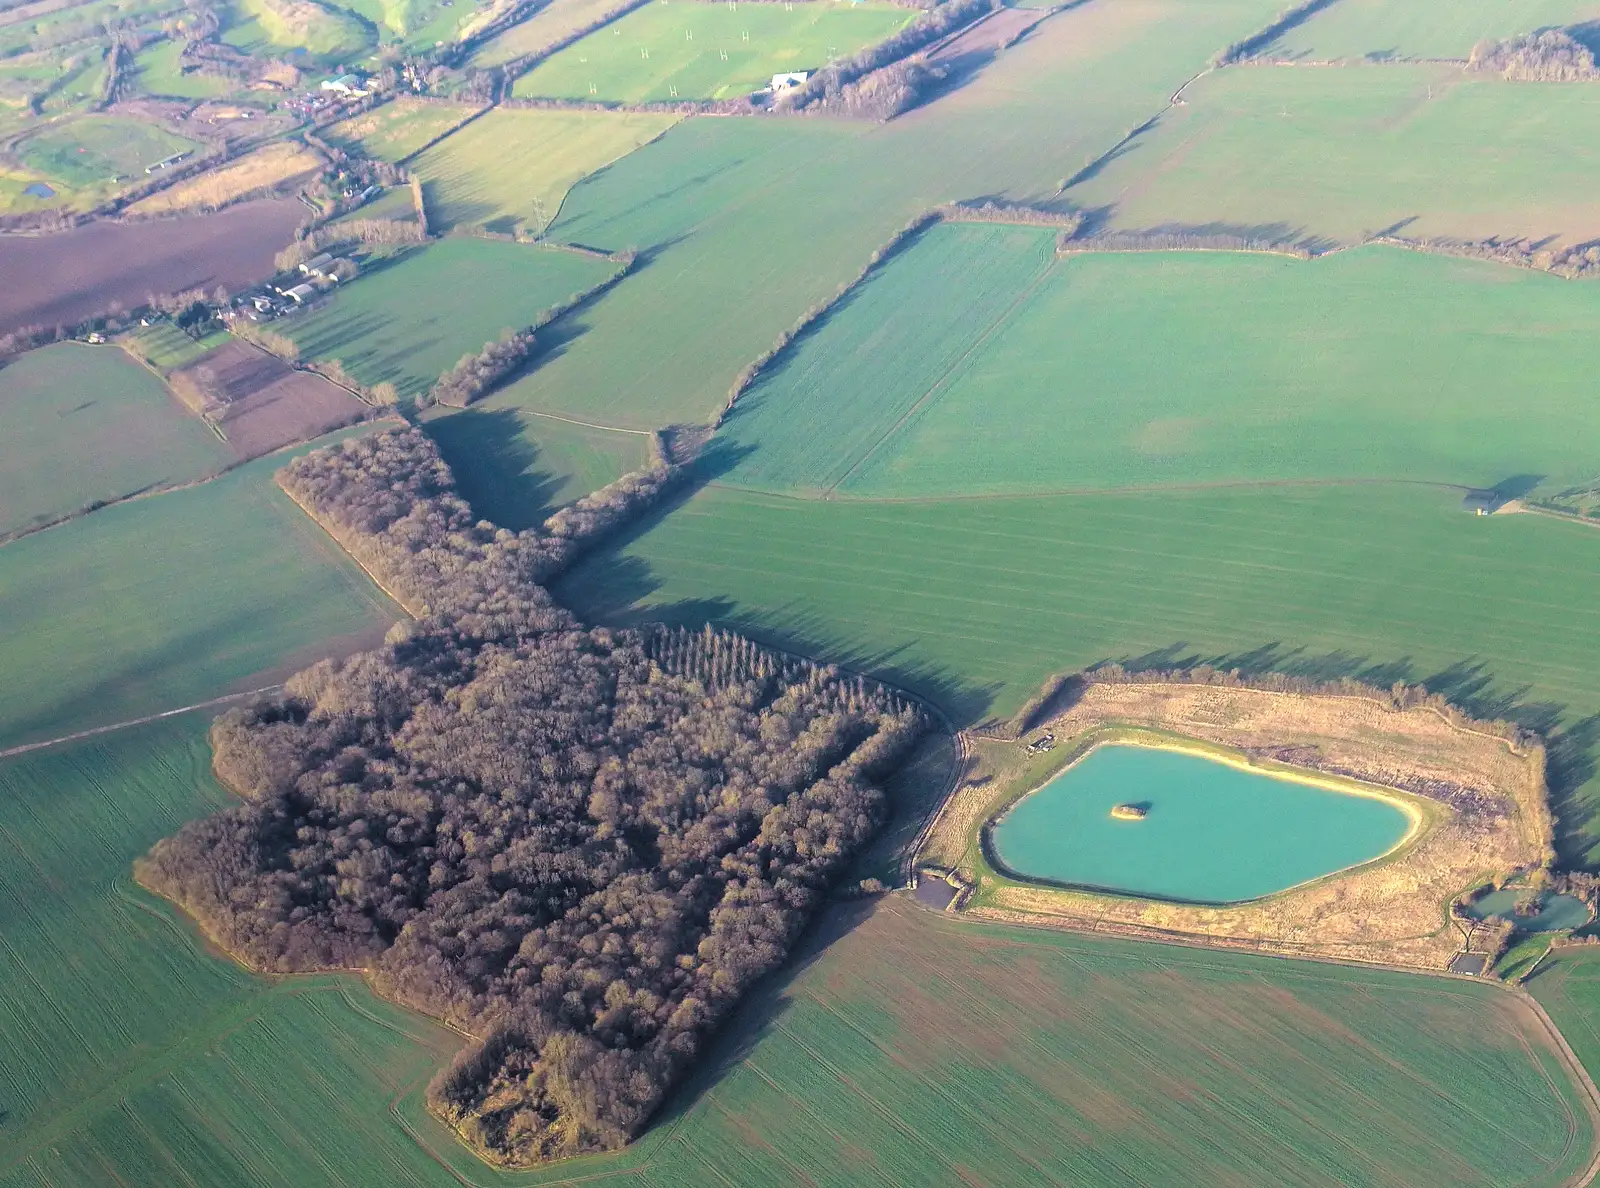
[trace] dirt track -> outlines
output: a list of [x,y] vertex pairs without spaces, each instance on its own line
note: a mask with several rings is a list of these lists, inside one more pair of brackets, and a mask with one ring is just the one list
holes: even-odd
[[295,200],[278,199],[244,203],[213,214],[124,224],[101,222],[50,235],[0,235],[0,275],[7,279],[0,287],[0,336],[28,326],[70,325],[105,310],[114,301],[131,308],[153,294],[220,285],[235,289],[271,274],[274,254],[289,243],[305,209]]

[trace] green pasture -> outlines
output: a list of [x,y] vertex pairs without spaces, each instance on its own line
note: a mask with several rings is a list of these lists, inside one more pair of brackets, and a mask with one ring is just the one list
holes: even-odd
[[1061,180],[1148,116],[1242,29],[1263,25],[1277,12],[1277,0],[1229,0],[1201,5],[1169,0],[1134,5],[1087,5],[1059,13],[954,93],[919,111],[881,126],[819,120],[692,119],[573,189],[551,236],[605,248],[636,247],[648,250],[648,264],[586,311],[560,355],[503,393],[502,404],[631,428],[710,420],[722,406],[734,377],[813,307],[830,299],[906,221],[939,202],[984,195],[1039,202],[1050,198]]
[[948,223],[934,228],[869,280],[750,389],[727,421],[728,444],[744,456],[727,481],[767,490],[831,491],[874,496],[932,496],[1266,480],[1403,478],[1489,488],[1516,477],[1556,487],[1593,479],[1600,454],[1600,410],[1587,398],[1600,365],[1600,288],[1493,263],[1373,246],[1306,261],[1279,255],[1220,252],[1121,252],[1056,256],[1050,230]]
[[556,588],[562,601],[590,619],[725,623],[792,649],[883,675],[933,698],[962,723],[1009,715],[1052,673],[1113,659],[1154,667],[1196,659],[1255,670],[1281,670],[1331,678],[1350,674],[1384,687],[1399,679],[1421,682],[1488,715],[1505,714],[1557,734],[1552,765],[1564,860],[1600,860],[1600,609],[1587,591],[1600,556],[1600,535],[1588,526],[1534,515],[1467,516],[1456,492],[1399,484],[1266,487],[1050,497],[904,501],[802,500],[713,487],[700,492],[624,545],[583,562]]
[[644,433],[596,428],[508,409],[490,410],[476,406],[428,418],[424,426],[451,466],[461,492],[480,517],[516,531],[537,524],[562,507],[647,464],[650,456],[649,437]]
[[341,8],[353,13],[378,29],[381,38],[384,42],[421,50],[432,49],[438,44],[454,42],[458,26],[474,12],[469,4],[456,8],[444,5],[437,0],[342,0]]
[[0,1186],[142,1183],[387,1185],[642,1185],[955,1183],[976,1167],[988,1183],[1073,1184],[1281,1182],[1415,1184],[1443,1174],[1454,1184],[1559,1184],[1585,1162],[1593,1137],[1572,1083],[1532,1019],[1492,987],[1391,973],[959,924],[895,902],[837,912],[812,944],[830,947],[751,1002],[693,1082],[634,1149],[529,1173],[499,1173],[478,1162],[421,1109],[420,1088],[460,1041],[443,1029],[374,998],[354,976],[258,979],[203,948],[188,922],[130,882],[131,863],[186,819],[227,803],[209,771],[204,715],[185,716],[0,763],[0,892],[10,906],[0,961],[0,1037],[11,1056],[0,1078],[7,1114],[0,1136]]
[[23,354],[0,367],[0,536],[77,512],[92,503],[113,500],[156,486],[186,482],[217,471],[233,459],[225,444],[170,396],[162,382],[115,347],[63,343]]
[[1339,0],[1290,32],[1271,47],[1271,55],[1320,60],[1371,58],[1380,61],[1423,58],[1466,58],[1479,40],[1502,39],[1543,29],[1584,23],[1600,17],[1600,5],[1590,0],[1454,0],[1446,4],[1399,0]]
[[1065,196],[1081,208],[1109,211],[1112,228],[1202,227],[1251,235],[1351,242],[1384,230],[1408,236],[1513,237],[1581,243],[1600,236],[1600,211],[1591,200],[1600,178],[1600,87],[1570,84],[1529,84],[1467,74],[1450,65],[1296,69],[1252,66],[1209,73],[1184,91],[1185,104],[1162,113],[1156,125]]
[[199,152],[203,146],[153,123],[133,116],[94,114],[46,127],[22,141],[15,152],[23,165],[79,191],[103,191],[109,189],[116,177],[131,181],[144,181],[146,167],[180,152]]
[[262,674],[319,659],[337,638],[373,638],[400,614],[349,559],[271,481],[285,454],[258,459],[204,485],[116,505],[0,547],[0,671],[19,675],[0,686],[0,749],[191,704],[241,686],[270,683]]
[[479,109],[468,105],[408,102],[404,99],[398,99],[331,126],[322,134],[329,142],[379,160],[399,162],[470,118]]
[[551,0],[531,15],[478,47],[468,59],[469,65],[479,68],[489,68],[503,65],[523,55],[541,51],[602,19],[619,6],[621,0]]
[[499,109],[479,118],[409,163],[410,171],[422,179],[431,230],[438,231],[467,226],[481,226],[496,232],[541,232],[558,216],[569,189],[579,180],[655,138],[679,119],[670,114]]
[[617,268],[608,261],[568,251],[463,236],[442,240],[378,264],[309,312],[286,321],[280,327],[298,346],[303,358],[339,362],[364,385],[393,382],[405,397],[424,392],[465,354],[474,354],[504,330],[530,326],[540,313],[607,279]]
[[766,87],[774,74],[814,70],[891,36],[914,18],[910,10],[885,3],[849,3],[845,0],[801,0],[791,3],[722,3],[711,0],[653,0],[553,56],[516,81],[513,93],[519,97],[547,97],[634,103],[690,99],[732,99]]
[[182,43],[175,41],[159,41],[138,53],[134,59],[137,86],[146,93],[157,96],[201,100],[225,95],[237,88],[227,79],[198,72],[184,72],[181,68]]

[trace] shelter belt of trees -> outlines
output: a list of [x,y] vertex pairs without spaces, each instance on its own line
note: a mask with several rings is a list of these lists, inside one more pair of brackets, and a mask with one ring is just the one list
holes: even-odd
[[157,844],[138,869],[141,881],[185,907],[222,946],[265,971],[363,967],[379,991],[479,1036],[429,1087],[431,1105],[491,1157],[515,1164],[618,1146],[634,1136],[748,987],[780,964],[832,881],[883,818],[884,797],[873,782],[900,760],[923,726],[919,711],[886,689],[715,631],[586,629],[538,583],[669,485],[676,471],[662,460],[520,534],[475,522],[429,438],[405,429],[306,455],[279,474],[280,484],[420,617],[394,627],[382,649],[303,670],[276,696],[226,714],[213,727],[216,769],[244,801]]

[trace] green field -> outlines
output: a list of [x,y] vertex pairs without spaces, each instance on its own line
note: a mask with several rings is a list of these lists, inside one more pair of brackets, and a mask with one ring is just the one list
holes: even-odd
[[885,3],[846,3],[842,0],[801,0],[797,3],[720,3],[709,0],[653,0],[556,54],[516,81],[513,93],[519,97],[550,97],[632,103],[693,99],[733,99],[766,87],[774,74],[815,69],[890,37],[913,18],[910,10]]
[[1040,1183],[1080,1186],[1167,1182],[1423,1183],[1556,1185],[1584,1163],[1593,1135],[1569,1077],[1517,1001],[1485,985],[960,924],[899,903],[843,910],[824,929],[828,952],[754,1001],[691,1091],[676,1098],[641,1144],[620,1155],[511,1176],[480,1165],[419,1108],[420,1086],[457,1043],[448,1032],[375,999],[351,976],[258,980],[201,948],[187,924],[129,882],[129,865],[154,840],[227,798],[209,776],[203,717],[192,715],[0,764],[0,891],[11,906],[0,956],[0,1039],[12,1057],[1,1074],[0,1186],[202,1183],[206,1185],[601,1185]]
[[480,517],[517,531],[537,524],[563,506],[647,464],[650,454],[649,437],[642,433],[594,428],[536,415],[520,415],[514,410],[489,411],[475,407],[430,418],[425,425],[454,471],[460,491]]
[[504,330],[530,326],[540,313],[605,280],[616,268],[607,261],[571,252],[461,236],[410,251],[374,269],[307,314],[282,324],[305,358],[339,362],[364,385],[394,382],[403,396],[424,392],[465,354],[475,353]]
[[1012,713],[1049,674],[1113,658],[1151,666],[1198,658],[1251,669],[1357,676],[1380,685],[1416,680],[1489,714],[1511,713],[1544,729],[1561,725],[1553,765],[1562,856],[1571,862],[1600,860],[1600,718],[1600,611],[1586,592],[1600,554],[1600,534],[1586,526],[1532,515],[1479,518],[1463,514],[1455,492],[1399,485],[1273,487],[1137,494],[887,502],[800,500],[713,487],[698,494],[624,547],[589,559],[557,587],[561,600],[589,617],[727,623],[762,639],[882,675],[922,692],[968,723]]
[[202,146],[150,122],[126,115],[87,115],[68,122],[50,125],[22,141],[15,152],[23,165],[73,189],[93,193],[110,190],[114,178],[144,181],[146,167],[180,152],[197,152]]
[[636,149],[669,128],[679,118],[673,115],[501,109],[476,120],[409,163],[411,171],[422,179],[431,230],[440,231],[462,226],[482,226],[496,232],[541,231],[557,216],[569,189],[580,179]]
[[1053,16],[989,68],[934,105],[883,125],[821,120],[693,119],[574,189],[551,236],[607,248],[650,248],[649,264],[584,312],[583,333],[538,371],[506,390],[499,403],[632,428],[709,420],[721,408],[734,377],[814,305],[829,300],[905,222],[936,203],[979,194],[1038,201],[1054,193],[1059,182],[1147,116],[1241,29],[1264,25],[1277,11],[1276,0],[1225,0],[1201,5],[1171,0],[1142,0],[1132,5],[1088,5]]
[[370,111],[333,125],[322,134],[330,142],[380,160],[399,162],[470,118],[478,108],[466,105],[438,103],[419,103],[398,99]]
[[114,347],[64,343],[26,353],[0,368],[0,536],[78,511],[93,502],[113,500],[151,487],[185,482],[217,471],[233,459],[223,442],[173,400],[160,380]]
[[162,320],[150,326],[137,329],[126,338],[117,340],[125,349],[163,373],[190,365],[232,339],[226,331],[218,331],[195,340],[180,329],[170,320]]
[[1591,1077],[1600,1076],[1600,948],[1584,947],[1566,947],[1557,949],[1527,984],[1527,988],[1546,1010]]
[[867,283],[748,392],[728,421],[728,443],[745,456],[726,481],[768,490],[830,490],[872,496],[929,496],[1263,480],[1390,478],[1490,487],[1514,476],[1542,476],[1551,487],[1590,481],[1600,466],[1600,413],[1587,398],[1600,355],[1591,327],[1600,319],[1600,288],[1491,263],[1371,246],[1307,262],[1279,255],[1214,252],[1103,253],[1055,258],[1049,229],[947,224],[932,229]]
[[0,684],[0,749],[196,702],[236,688],[268,683],[260,674],[315,660],[339,637],[373,638],[399,615],[352,562],[273,485],[270,477],[286,458],[278,454],[257,460],[205,485],[116,505],[0,547],[0,672],[32,675]]
[[1525,84],[1469,75],[1447,65],[1315,69],[1241,68],[1211,73],[1184,91],[1185,105],[1171,110],[1096,175],[1067,191],[1068,199],[1082,208],[1111,208],[1115,228],[1140,229],[1176,224],[1271,235],[1286,233],[1351,243],[1389,227],[1408,236],[1511,237],[1581,242],[1600,236],[1600,213],[1591,200],[1600,172],[1600,88],[1578,85]]
[[1467,58],[1476,42],[1487,38],[1502,39],[1551,27],[1573,25],[1600,17],[1600,5],[1590,0],[1453,0],[1449,4],[1419,3],[1414,0],[1340,0],[1291,32],[1272,47],[1271,54],[1321,60],[1373,57],[1380,60],[1422,58]]
[[355,14],[378,29],[382,42],[424,50],[455,41],[459,24],[470,18],[473,9],[465,4],[460,10],[438,0],[342,0],[340,7]]
[[151,95],[188,99],[207,99],[230,93],[235,87],[228,79],[196,72],[184,73],[181,69],[182,43],[177,41],[160,41],[138,53],[134,58],[138,88]]
[[477,48],[469,59],[470,66],[485,68],[503,65],[522,55],[539,52],[602,19],[626,0],[551,0],[528,17]]

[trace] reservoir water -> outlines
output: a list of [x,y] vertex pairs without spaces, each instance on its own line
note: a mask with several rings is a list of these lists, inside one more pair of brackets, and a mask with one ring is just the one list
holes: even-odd
[[[992,843],[1003,864],[1019,876],[1161,898],[1219,904],[1257,898],[1383,855],[1407,835],[1412,819],[1390,801],[1330,790],[1298,781],[1246,770],[1194,754],[1125,744],[1099,747],[1020,802],[993,828]],[[1143,820],[1114,819],[1111,811],[1120,804],[1145,809]]]

